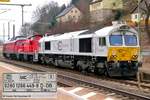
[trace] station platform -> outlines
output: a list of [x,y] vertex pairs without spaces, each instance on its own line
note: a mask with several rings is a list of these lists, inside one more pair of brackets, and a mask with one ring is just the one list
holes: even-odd
[[58,87],[57,90],[57,95],[56,97],[51,99],[49,98],[45,99],[41,98],[25,99],[15,98],[13,99],[11,98],[12,99],[8,98],[10,99],[6,98],[2,98],[2,87],[3,89],[2,85],[3,81],[2,80],[2,74],[5,73],[12,72],[10,73],[15,72],[13,73],[18,72],[31,72],[31,70],[25,69],[24,69],[21,67],[17,67],[13,65],[8,64],[1,62],[0,63],[0,100],[117,100],[113,95],[108,93],[109,94],[105,94],[102,92],[93,90],[92,88],[78,87]]

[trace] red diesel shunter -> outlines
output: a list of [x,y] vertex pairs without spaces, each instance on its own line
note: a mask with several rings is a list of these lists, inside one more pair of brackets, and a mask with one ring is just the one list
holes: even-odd
[[40,38],[41,40],[42,36],[40,35],[35,35],[28,37],[24,42],[24,47],[22,55],[24,60],[29,61],[37,61],[38,59],[37,54],[38,56],[39,43],[38,42]]

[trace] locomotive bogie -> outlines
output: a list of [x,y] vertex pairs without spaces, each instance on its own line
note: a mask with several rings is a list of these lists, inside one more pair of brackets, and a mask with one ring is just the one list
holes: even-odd
[[138,71],[138,66],[139,68],[138,63],[139,62],[130,62],[130,63],[126,61],[122,61],[120,62],[108,62],[107,65],[107,71],[110,77],[111,76],[124,76],[128,77],[131,76],[135,76],[137,71]]

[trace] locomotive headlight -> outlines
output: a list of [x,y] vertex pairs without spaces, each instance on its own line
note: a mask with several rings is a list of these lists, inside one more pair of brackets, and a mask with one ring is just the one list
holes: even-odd
[[117,56],[115,55],[111,55],[110,59],[111,57],[111,60],[116,60]]
[[116,51],[112,51],[111,59],[114,60],[117,58]]
[[136,60],[138,57],[138,55],[133,55],[132,58],[134,60]]
[[118,57],[115,55],[110,56],[113,58],[114,58]]

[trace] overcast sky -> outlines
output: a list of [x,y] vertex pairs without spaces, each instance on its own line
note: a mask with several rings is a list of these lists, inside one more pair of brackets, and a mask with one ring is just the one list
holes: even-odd
[[[12,36],[12,25],[15,24],[16,26],[16,34],[18,34],[20,26],[21,26],[22,17],[21,16],[21,7],[9,6],[2,6],[1,4],[0,9],[0,39],[2,39],[3,35],[3,23],[5,26],[5,33],[7,34],[5,34],[7,37],[8,31],[8,20],[10,23],[10,32]],[[53,1],[57,2],[60,7],[62,4],[66,4],[66,6],[69,2],[70,4],[70,0],[10,0],[11,2],[9,3],[16,4],[32,4],[32,6],[30,7],[24,7],[24,22],[31,22],[32,12],[37,8],[35,7],[41,6],[49,2]],[[3,10],[8,10],[7,12],[3,13],[2,14]],[[4,38],[6,39],[8,37]]]

